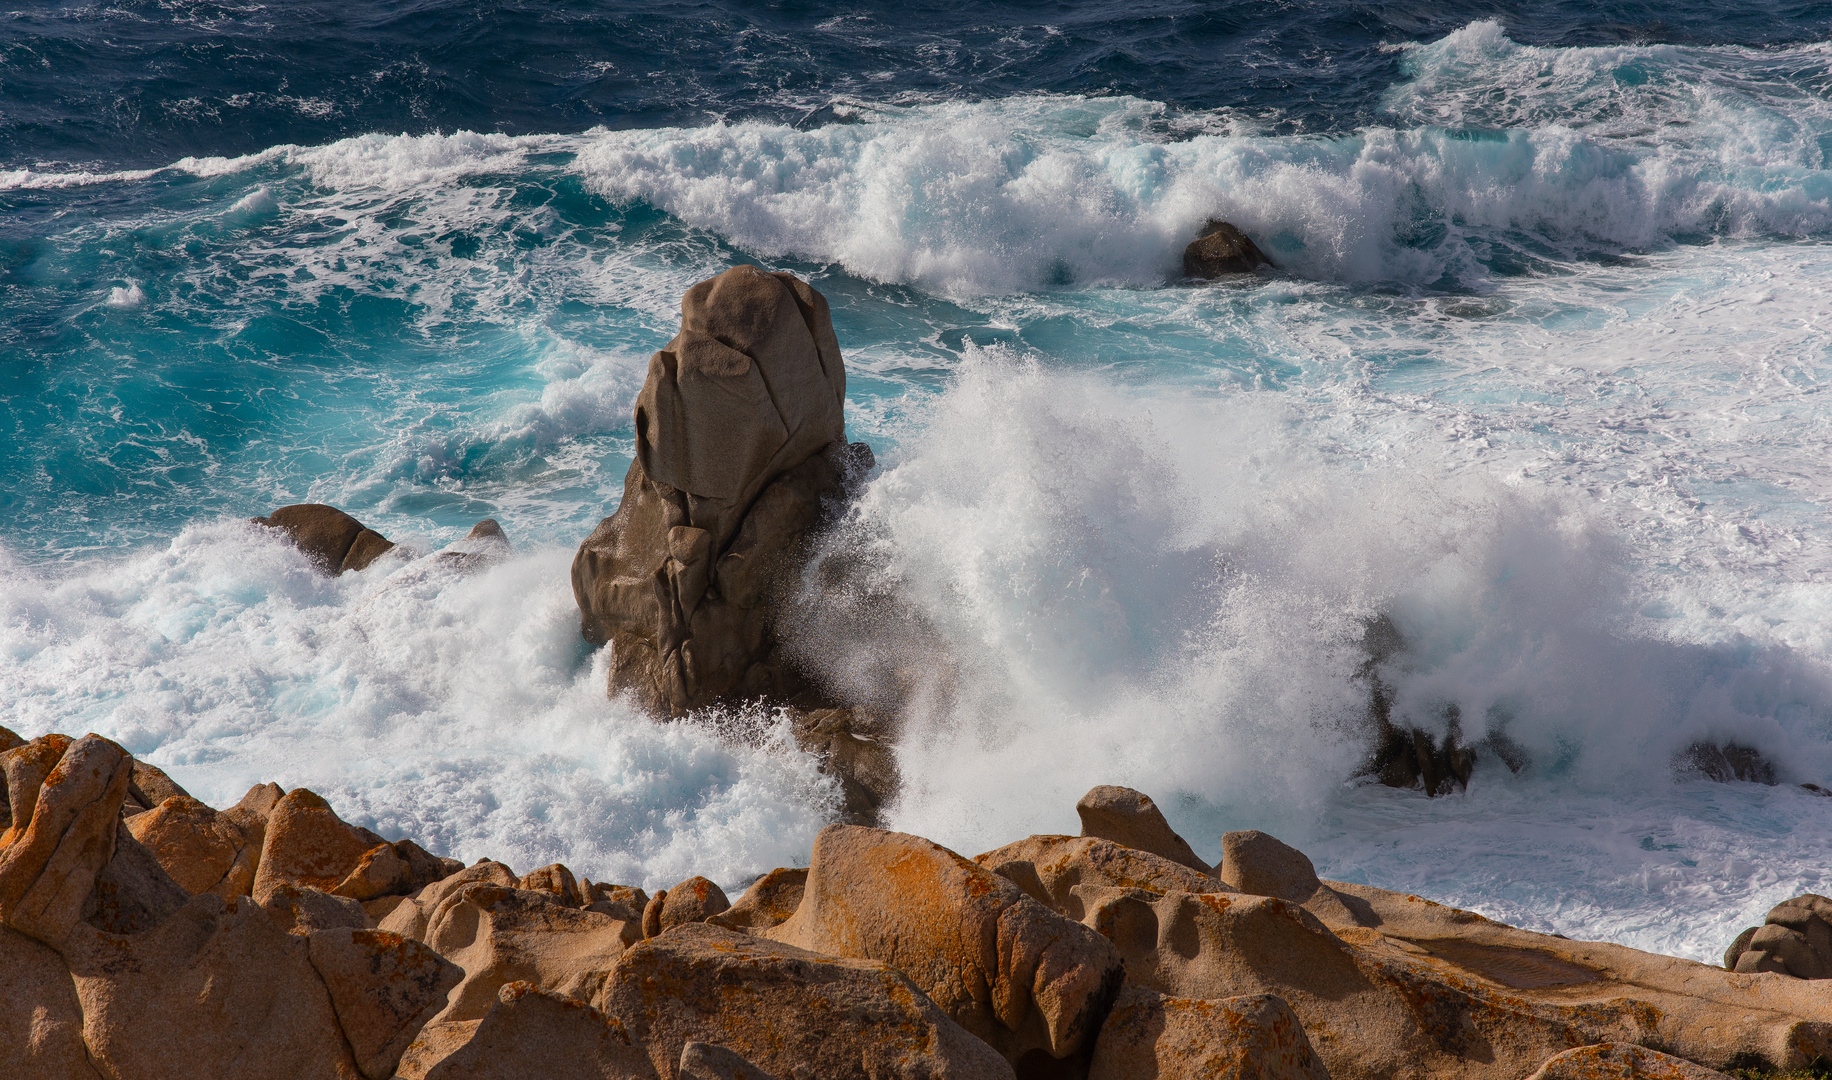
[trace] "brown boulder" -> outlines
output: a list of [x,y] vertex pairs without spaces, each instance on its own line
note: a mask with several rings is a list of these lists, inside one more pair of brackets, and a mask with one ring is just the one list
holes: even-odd
[[82,1005],[85,1040],[92,1058],[103,1075],[141,1080],[188,1080],[205,1076],[227,1080],[357,1080],[358,1072],[337,1021],[329,993],[309,961],[305,939],[281,933],[250,899],[227,900],[203,893],[153,930],[128,937],[80,927],[63,948]]
[[136,759],[133,768],[133,775],[128,791],[130,801],[148,809],[155,807],[167,799],[175,796],[190,797],[188,793],[160,769],[145,762]]
[[1309,858],[1296,849],[1259,830],[1228,832],[1223,838],[1223,855],[1220,878],[1242,893],[1276,897],[1300,904],[1307,901],[1322,885]]
[[583,907],[586,903],[584,891],[569,869],[558,862],[532,872],[522,877],[519,884],[522,889],[549,893],[566,906]]
[[455,897],[464,887],[474,884],[489,884],[511,888],[519,887],[520,879],[508,866],[485,858],[469,868],[463,868],[446,877],[419,890],[389,912],[377,923],[379,928],[425,942],[430,921],[441,905]]
[[[92,734],[74,741],[47,738],[0,754],[0,770],[6,774],[14,824],[0,839],[0,921],[55,947],[79,924],[98,875],[113,857],[121,811],[132,774],[132,758],[115,743]],[[42,768],[55,752],[55,766]]]
[[639,927],[604,915],[567,906],[550,893],[473,882],[442,898],[429,916],[424,942],[466,972],[437,1019],[448,1021],[483,1018],[497,998],[499,989],[511,982],[526,981],[541,989],[580,1000],[590,1000],[609,977],[608,973],[628,946],[639,940]]
[[0,1077],[51,1080],[97,1080],[98,1076],[89,1061],[82,1039],[83,1015],[70,973],[61,957],[50,948],[15,931],[0,926]]
[[[670,889],[659,891],[651,903],[656,909],[654,922],[657,934],[676,926],[701,921],[726,911],[731,905],[718,885],[703,877],[695,876],[684,881]],[[645,936],[655,936],[646,932],[649,921],[645,910]]]
[[1090,1045],[1123,978],[1119,955],[1110,942],[1028,897],[1011,882],[923,838],[857,826],[830,825],[818,835],[801,903],[793,916],[765,933],[771,939],[828,955],[884,961],[905,974],[957,1022],[1016,1063],[1033,1050],[1054,1058],[1070,1058]]
[[505,984],[468,1040],[425,1072],[426,1080],[652,1080],[655,1076],[647,1060],[618,1023],[585,1003],[543,991],[525,981]]
[[827,1080],[915,1080],[919,1078],[1011,1078],[1011,1068],[998,1054],[957,1025],[903,973],[884,962],[833,958],[706,924],[687,924],[633,946],[618,964],[599,1006],[622,1022],[662,1077],[675,1076],[687,1042],[703,1041],[727,1048],[766,1073],[784,1077],[811,1075]]
[[1183,270],[1186,277],[1211,279],[1229,274],[1250,273],[1262,266],[1272,266],[1272,262],[1253,241],[1232,224],[1212,219],[1205,224],[1198,238],[1187,246],[1183,254]]
[[447,875],[450,868],[409,841],[386,842],[370,831],[343,822],[322,797],[300,787],[289,792],[274,805],[265,826],[265,837],[251,891],[257,900],[282,883],[304,886],[366,902],[385,895],[407,894]]
[[1110,785],[1101,785],[1093,788],[1078,802],[1076,808],[1082,824],[1081,836],[1101,838],[1123,846],[1154,854],[1205,874],[1211,873],[1210,866],[1197,856],[1186,841],[1174,831],[1150,797],[1133,789]]
[[809,872],[802,868],[778,868],[757,879],[737,902],[724,912],[705,920],[714,925],[750,933],[760,933],[783,922],[793,915],[800,904]]
[[1727,969],[1745,973],[1774,972],[1804,979],[1832,979],[1832,899],[1812,894],[1807,894],[1785,901],[1770,910],[1763,926],[1746,930],[1735,940],[1725,954],[1724,964]]
[[645,891],[639,887],[604,884],[586,881],[581,887],[586,899],[585,908],[641,927],[645,908],[651,902]]
[[291,542],[323,572],[335,576],[347,571],[361,571],[395,545],[348,514],[334,507],[321,504],[296,504],[279,508],[266,517],[252,518],[253,523],[283,531]]
[[444,1006],[448,991],[458,983],[464,972],[423,944],[385,931],[348,929],[314,931],[307,940],[310,962],[325,983],[341,1028],[354,1053],[357,1066],[368,1080],[386,1080],[393,1075],[402,1055],[428,1019]]
[[1283,1000],[1269,994],[1213,1000],[1170,998],[1141,987],[1130,986],[1123,991],[1099,1034],[1087,1080],[1329,1080],[1329,1073],[1313,1049],[1297,1016]]
[[900,777],[886,723],[873,721],[856,709],[828,708],[809,711],[789,710],[792,736],[799,748],[817,759],[821,773],[837,778],[841,788],[843,819],[854,824],[874,825],[898,791]]
[[149,849],[173,880],[191,894],[211,891],[225,877],[245,844],[241,831],[219,821],[219,812],[199,801],[185,796],[173,796],[130,818],[127,826],[137,840]]
[[1572,1049],[1553,1056],[1525,1080],[1731,1080],[1726,1074],[1700,1066],[1686,1060],[1631,1044],[1603,1043]]
[[1080,921],[1086,912],[1076,890],[1084,886],[1135,888],[1161,894],[1169,892],[1232,892],[1232,888],[1203,873],[1158,855],[1091,836],[1076,837],[1036,835],[977,856],[973,861],[1020,886],[1026,894],[1067,917]]
[[581,545],[571,573],[585,638],[612,646],[610,693],[630,691],[647,707],[672,716],[729,696],[789,698],[802,689],[801,677],[776,655],[766,594],[828,502],[842,494],[847,476],[869,465],[869,451],[843,442],[844,369],[824,297],[793,276],[740,265],[689,290],[683,298],[681,332],[653,358],[635,410],[636,450],[619,507]]

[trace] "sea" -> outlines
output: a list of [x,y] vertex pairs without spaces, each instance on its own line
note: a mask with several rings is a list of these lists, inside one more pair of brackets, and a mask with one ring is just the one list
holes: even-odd
[[[654,889],[702,873],[734,893],[770,867],[804,864],[839,795],[772,711],[753,704],[663,723],[606,694],[607,656],[581,640],[568,569],[579,541],[616,508],[633,448],[632,402],[689,285],[743,262],[802,275],[828,297],[848,368],[847,426],[878,460],[857,502],[821,541],[867,579],[785,621],[784,638],[829,685],[864,698],[900,686],[899,795],[883,820],[971,855],[1032,833],[1077,833],[1076,798],[1096,783],[1144,789],[1207,858],[1228,829],[1263,828],[1308,852],[1323,876],[1416,893],[1528,928],[1708,961],[1779,900],[1832,889],[1832,800],[1800,785],[1832,782],[1832,3],[1348,0],[843,3],[103,0],[27,4],[0,17],[0,722],[23,735],[102,733],[221,808],[259,781],[313,788],[351,821],[467,861],[487,857]],[[475,573],[412,557],[331,579],[249,518],[293,502],[334,503],[421,557],[456,546],[479,518],[501,522],[515,554]],[[1366,627],[1385,617],[1405,644],[1378,669],[1397,721],[1478,747],[1469,787],[1434,796],[1370,783]],[[1204,285],[1181,278],[1180,252],[1210,218],[1243,228],[1277,267]],[[1698,743],[1752,748],[1779,782],[1715,782],[1675,765]]]

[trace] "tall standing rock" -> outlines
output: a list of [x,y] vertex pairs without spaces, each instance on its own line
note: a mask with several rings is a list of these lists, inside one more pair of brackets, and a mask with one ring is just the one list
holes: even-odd
[[672,716],[726,697],[793,698],[802,682],[776,652],[767,600],[773,579],[788,564],[804,534],[821,520],[824,503],[841,495],[849,477],[870,466],[869,449],[844,442],[844,368],[825,298],[794,276],[741,265],[691,288],[683,298],[681,331],[654,356],[635,408],[636,451],[619,508],[581,544],[571,573],[585,638],[612,646],[609,692],[631,691],[645,706]]

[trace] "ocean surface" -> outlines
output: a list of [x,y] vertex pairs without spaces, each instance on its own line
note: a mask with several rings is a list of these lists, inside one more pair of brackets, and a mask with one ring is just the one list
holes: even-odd
[[[1832,889],[1832,802],[1797,786],[1832,779],[1832,5],[1788,3],[907,3],[895,5],[406,1],[326,5],[131,0],[35,5],[0,16],[0,722],[24,734],[102,732],[220,807],[260,780],[313,787],[351,820],[469,861],[484,856],[657,888],[700,872],[735,890],[769,867],[804,862],[837,793],[761,710],[656,723],[605,697],[606,658],[581,641],[567,571],[577,542],[615,507],[632,448],[631,407],[651,353],[673,334],[684,288],[741,261],[803,274],[828,296],[849,369],[848,429],[881,463],[852,517],[826,541],[872,569],[879,607],[832,598],[788,633],[832,683],[869,698],[888,669],[915,674],[892,824],[972,854],[1033,832],[1077,832],[1073,801],[1096,782],[1143,788],[1209,858],[1228,828],[1265,828],[1310,852],[1324,875],[1416,892],[1524,926],[1708,960],[1782,898]],[[1518,774],[1485,752],[1467,791],[1437,798],[1365,783],[1361,627],[1386,614],[1408,647],[1384,672],[1403,721],[1441,731],[1454,704],[1466,739],[1501,733],[1526,759]],[[247,517],[302,500],[335,503],[418,554],[446,548],[486,515],[502,522],[516,556],[469,577],[422,560],[327,580]],[[1255,236],[1279,270],[1203,288],[1178,279],[1180,249],[1213,216]],[[1698,740],[1756,747],[1785,782],[1720,784],[1674,773],[1673,757]]]

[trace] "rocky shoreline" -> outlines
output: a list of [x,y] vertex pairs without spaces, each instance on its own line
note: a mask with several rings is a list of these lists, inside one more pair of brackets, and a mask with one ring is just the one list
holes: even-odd
[[[1715,1069],[1806,1069],[1832,1056],[1832,985],[1776,971],[1739,971],[1520,930],[1414,896],[1319,879],[1305,855],[1262,832],[1229,832],[1212,867],[1174,832],[1146,794],[1099,786],[1080,802],[1081,836],[1031,836],[970,859],[916,836],[838,822],[819,834],[809,868],[779,868],[755,880],[735,903],[703,876],[657,892],[581,879],[559,863],[524,873],[485,858],[468,867],[346,823],[312,791],[259,784],[234,808],[214,811],[104,737],[49,735],[27,742],[0,728],[7,828],[0,836],[0,1075],[37,1078],[492,1078],[1014,1078],[1442,1078],[1715,1077]],[[1792,906],[1823,912],[1832,902],[1808,897]]]
[[[664,721],[712,705],[759,702],[788,716],[797,743],[837,780],[845,805],[816,841],[809,866],[775,868],[733,901],[705,876],[661,890],[587,881],[559,863],[522,873],[487,858],[468,866],[347,823],[316,793],[264,784],[220,812],[102,736],[0,734],[0,1077],[483,1080],[598,1078],[1024,1078],[1028,1080],[1351,1080],[1722,1076],[1713,1070],[1825,1067],[1831,1050],[1832,899],[1801,896],[1737,939],[1720,967],[1528,932],[1406,894],[1320,879],[1306,855],[1260,831],[1228,832],[1213,864],[1178,836],[1145,793],[1097,786],[1080,801],[1081,836],[1029,836],[969,859],[921,837],[876,828],[897,793],[895,693],[856,701],[787,648],[780,622],[810,578],[844,580],[847,566],[813,556],[873,465],[870,448],[845,440],[845,370],[824,297],[799,279],[741,265],[688,291],[679,335],[654,357],[636,409],[637,448],[620,505],[580,546],[571,573],[584,638],[611,649],[608,689]],[[1460,746],[1453,714],[1444,739],[1393,723],[1377,665],[1404,644],[1376,619],[1367,636],[1372,781],[1438,792],[1467,783],[1476,753],[1495,753],[1519,769],[1505,742]],[[366,572],[407,554],[342,510],[308,503],[252,520],[285,535],[324,573]],[[1265,257],[1233,227],[1214,222],[1188,255],[1191,275],[1252,272]],[[441,560],[481,568],[510,551],[504,531],[487,519]],[[1693,769],[1776,782],[1744,748],[1693,747]]]

